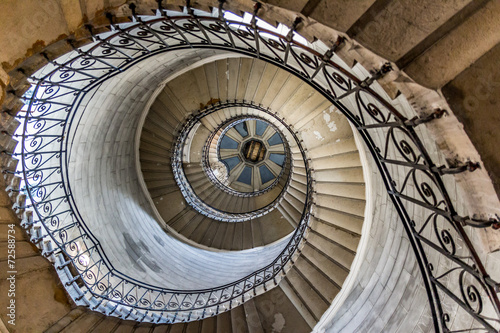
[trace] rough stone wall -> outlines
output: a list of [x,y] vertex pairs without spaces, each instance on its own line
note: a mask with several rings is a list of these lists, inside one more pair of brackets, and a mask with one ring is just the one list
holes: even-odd
[[500,121],[500,97],[498,93],[500,89],[500,70],[498,64],[500,57],[500,43],[496,46],[444,87],[442,91],[460,122],[478,150],[481,154],[486,170],[488,171],[497,192],[500,193],[500,155],[498,151],[498,144],[500,140],[500,133],[497,128]]

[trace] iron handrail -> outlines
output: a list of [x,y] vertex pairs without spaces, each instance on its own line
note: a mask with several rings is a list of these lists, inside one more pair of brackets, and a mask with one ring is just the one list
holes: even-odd
[[[53,69],[41,77],[32,77],[36,84],[25,118],[22,147],[22,174],[28,186],[27,193],[37,220],[29,226],[43,228],[45,234],[39,239],[51,239],[70,264],[80,272],[79,278],[86,284],[82,274],[90,272],[77,263],[82,254],[76,254],[66,229],[62,232],[58,229],[61,219],[69,218],[76,227],[70,230],[80,239],[85,239],[94,244],[84,250],[100,254],[102,259],[93,262],[92,267],[110,266],[110,271],[102,276],[95,276],[95,284],[87,284],[87,293],[116,306],[111,313],[121,304],[125,307],[147,311],[140,320],[160,321],[168,310],[154,307],[147,297],[129,297],[132,289],[124,293],[116,292],[122,285],[111,288],[98,284],[123,275],[114,270],[95,238],[82,221],[71,195],[71,187],[68,183],[66,163],[70,152],[70,139],[64,136],[65,131],[71,133],[74,113],[84,95],[101,82],[129,68],[139,61],[166,51],[190,48],[220,49],[259,58],[286,70],[302,79],[318,91],[343,113],[358,130],[375,160],[390,198],[403,223],[421,271],[428,296],[436,331],[443,332],[470,328],[457,327],[450,328],[450,315],[441,305],[449,301],[464,310],[480,328],[492,332],[499,330],[500,304],[497,294],[499,284],[492,281],[462,225],[467,220],[459,216],[447,191],[442,175],[427,149],[417,122],[413,122],[370,87],[383,71],[375,73],[369,78],[359,78],[332,58],[335,52],[328,50],[323,54],[297,41],[292,31],[286,36],[259,26],[254,19],[248,23],[192,12],[188,15],[178,14],[170,16],[171,12],[159,10],[159,16],[134,18],[133,22],[125,25],[111,24],[112,31],[102,36],[94,35],[94,44],[79,49],[65,62],[49,61]],[[274,275],[275,266],[284,271],[292,256],[296,254],[309,220],[309,209],[305,206],[303,217],[288,246],[272,264],[259,271],[266,276],[266,269],[271,269],[275,285],[281,273]],[[177,312],[189,312],[188,320],[204,318],[208,313],[191,316],[193,306],[183,308],[177,304],[167,320],[171,322],[181,317]],[[58,126],[62,127],[58,152],[43,152],[43,147],[52,146],[50,133]],[[63,185],[63,199],[48,198],[46,193],[59,194],[59,190],[43,183],[53,183],[54,177],[62,178],[58,186]],[[425,212],[424,219],[411,215],[407,205]],[[222,292],[215,303],[231,305],[232,296],[223,297]],[[493,309],[495,319],[482,314],[487,305]],[[68,99],[71,94],[77,94],[71,103],[57,101],[58,97],[63,96]],[[62,213],[56,210],[67,203],[72,209],[70,213]],[[444,259],[452,268],[443,268],[432,264]],[[256,284],[266,288],[266,278]],[[133,291],[137,292],[150,286],[142,285]],[[129,278],[130,284],[141,285],[138,281]],[[455,280],[449,287],[445,280]],[[256,294],[257,287],[253,285],[251,289]],[[308,185],[313,185],[308,174]],[[235,298],[244,298],[240,292]],[[308,199],[312,195],[308,186]],[[395,167],[401,174],[392,171]],[[252,275],[255,282],[258,275]]]

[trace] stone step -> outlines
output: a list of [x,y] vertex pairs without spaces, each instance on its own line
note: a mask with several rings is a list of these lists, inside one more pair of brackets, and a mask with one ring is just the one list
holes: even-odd
[[152,199],[162,198],[162,197],[178,192],[180,193],[180,191],[176,184],[172,184],[174,185],[169,185],[161,186],[157,188],[153,188],[149,189],[149,192]]
[[315,158],[312,164],[314,169],[319,171],[320,170],[327,170],[332,168],[333,165],[336,168],[361,167],[361,162],[359,156],[359,151],[351,151],[353,152],[348,152],[331,156],[324,157],[320,158]]
[[305,184],[298,182],[292,180],[290,183],[290,189],[294,190],[303,194],[304,195],[306,195],[307,191],[307,187]]
[[297,224],[300,222],[302,215],[302,209],[300,210],[295,207],[289,200],[290,200],[290,196],[286,194],[284,199],[280,204],[280,205],[287,213],[289,217],[293,219],[293,224]]
[[217,333],[223,333],[232,332],[231,313],[229,312],[225,312],[220,314],[216,316],[217,324]]
[[262,218],[257,218],[259,219],[251,220],[251,229],[253,245],[255,247],[262,246],[266,244],[265,240],[264,239],[264,235],[268,235],[267,234],[264,223]]
[[200,330],[196,333],[215,333],[217,330],[217,317],[211,317],[204,319],[200,322],[201,324],[201,330]]
[[237,306],[236,308],[232,309],[230,313],[231,315],[231,328],[232,328],[231,332],[234,333],[250,333],[248,327],[245,312],[245,310],[243,306]]
[[174,221],[176,222],[169,224],[177,231],[182,234],[189,235],[196,227],[200,223],[204,216],[195,211],[191,207],[187,207],[183,210],[184,214],[180,213],[179,217]]
[[223,244],[224,244],[224,240],[226,236],[227,230],[229,226],[229,223],[219,223],[217,227],[211,243],[210,246],[216,248],[222,248]]
[[[207,229],[203,235],[201,231],[194,236],[193,235],[193,240],[199,243],[210,247],[213,246],[213,243],[219,228],[221,228],[220,224],[225,222],[215,221],[211,220],[209,225]],[[200,238],[197,237],[200,235]]]
[[87,312],[86,310],[80,307],[78,307],[68,312],[65,316],[61,318],[45,331],[44,333],[57,333],[59,332],[76,320]]
[[92,332],[102,321],[106,319],[106,316],[97,312],[87,311],[73,321],[68,324],[68,325],[58,332],[65,333],[83,333]]
[[196,229],[192,231],[188,236],[187,232],[182,234],[187,237],[200,244],[209,246],[208,245],[208,244],[203,243],[202,241],[204,237],[205,236],[212,225],[212,224],[219,223],[221,223],[217,221],[213,221],[211,218],[206,217],[201,220]]
[[193,321],[191,322],[185,324],[187,324],[185,328],[185,333],[199,333],[202,327],[203,323],[202,321]]
[[292,196],[301,203],[302,203],[302,207],[304,202],[305,204],[306,199],[306,194],[303,192],[291,186],[288,189],[288,194]]
[[315,197],[315,202],[316,206],[331,209],[338,211],[344,212],[349,214],[357,216],[364,217],[365,201],[363,200],[346,197],[331,195],[317,193]]
[[184,119],[194,110],[200,106],[195,104],[190,108],[186,109],[183,103],[185,98],[181,97],[186,95],[186,91],[185,86],[180,87],[176,86],[172,81],[167,84],[163,90],[159,95],[161,101],[164,96],[166,97],[165,101],[171,114],[175,116],[176,119],[178,119],[178,123],[183,123]]
[[[0,242],[6,242],[6,243],[11,239],[18,241],[20,241],[26,239],[25,232],[21,227],[14,223],[9,223],[11,224],[0,224]],[[2,255],[4,254],[3,252]]]
[[[0,262],[6,261],[7,259],[12,258],[8,256],[9,252],[7,251],[14,249],[15,255],[16,260],[21,258],[25,258],[39,255],[39,251],[37,247],[30,242],[26,240],[16,240],[15,244],[9,247],[9,245],[8,241],[0,241]],[[1,265],[7,265],[5,262]],[[14,254],[11,251],[10,254]]]
[[142,131],[143,131],[143,135],[145,138],[149,138],[151,140],[155,139],[166,143],[170,143],[174,142],[174,137],[173,133],[169,133],[163,128],[153,122],[145,122]]
[[313,329],[316,324],[318,320],[314,316],[314,315],[304,302],[300,297],[297,292],[292,286],[286,277],[280,281],[279,286],[288,299],[293,305],[294,307],[301,316],[305,322],[306,322],[310,329]]
[[94,326],[92,333],[107,332],[117,332],[114,330],[116,330],[120,327],[128,327],[132,330],[136,323],[132,321],[126,321],[122,320],[119,318],[109,316]]
[[306,176],[301,175],[294,173],[293,173],[291,177],[293,182],[297,182],[303,184],[305,186],[307,186],[307,180]]
[[349,269],[346,268],[325,253],[308,243],[302,249],[301,255],[312,265],[313,265],[323,272],[328,278],[340,288],[343,284],[349,273]]
[[277,208],[280,213],[290,225],[294,228],[298,227],[299,219],[295,218],[294,217],[288,210],[290,207],[290,205],[284,201],[283,200]]
[[150,109],[154,112],[149,112],[146,119],[146,122],[152,122],[163,129],[166,133],[174,134],[177,126],[177,123],[172,124],[169,120],[172,120],[172,117],[169,117],[165,116],[165,113],[158,110],[152,109]]
[[291,192],[287,192],[284,196],[284,200],[285,200],[292,205],[297,212],[298,212],[301,216],[304,209],[305,197],[303,201],[294,196]]
[[251,333],[265,333],[264,329],[262,325],[260,317],[255,304],[254,299],[251,299],[243,304],[244,312],[245,312],[246,322],[248,328],[248,332]]
[[315,206],[314,211],[315,211],[314,215],[316,218],[331,224],[337,227],[358,235],[360,235],[362,226],[364,219],[361,217],[344,212],[318,206]]
[[190,174],[186,174],[186,177],[189,183],[193,186],[193,183],[198,181],[209,180],[206,176],[206,174],[201,170],[191,170],[191,172]]
[[314,290],[323,300],[327,304],[331,304],[331,303],[340,290],[339,286],[334,282],[330,278],[314,265],[303,257],[300,257],[295,264],[295,269],[299,275],[308,282],[308,283]]
[[[200,191],[198,192],[196,192],[200,199],[204,201],[205,201],[216,193],[217,189],[207,178],[206,180],[203,180],[200,186]],[[208,182],[208,186],[207,184]]]
[[358,244],[359,244],[360,236],[337,227],[336,226],[321,220],[311,217],[311,231],[324,236],[338,244],[354,252],[356,252]]
[[[171,93],[167,87],[163,90],[162,90],[156,98],[155,102],[159,108],[163,109],[162,111],[169,120],[170,123],[175,124],[182,123],[186,116],[185,110],[180,110],[176,102],[171,98]],[[157,110],[159,109],[155,107]]]
[[152,183],[156,181],[171,180],[175,182],[173,175],[171,171],[157,171],[155,172],[150,172],[143,174],[143,178],[146,183],[148,183],[148,182]]
[[143,173],[143,174],[150,173],[164,172],[165,171],[171,170],[171,166],[170,163],[153,162],[147,161],[141,161],[141,169]]
[[307,242],[309,244],[323,253],[329,258],[333,260],[339,264],[344,268],[349,269],[356,253],[338,244],[324,236],[314,232],[310,232],[307,238]]
[[305,166],[295,165],[295,161],[293,170],[294,174],[305,176],[307,175]]
[[187,220],[191,219],[189,218],[193,218],[198,214],[190,207],[186,207],[178,213],[168,221],[165,222],[175,229],[180,229],[179,225],[184,225],[185,222],[182,221]]
[[[245,235],[243,235],[243,229],[244,231],[243,224],[245,223],[233,223],[234,227],[234,229],[232,237],[232,241],[231,246],[230,245],[231,250],[238,250],[243,249],[243,240],[245,237]],[[251,235],[247,236],[251,238]]]
[[213,189],[211,190],[215,191],[215,187],[211,181],[204,175],[203,176],[191,181],[190,182],[191,187],[195,190],[195,192],[202,200],[205,198],[202,194],[208,189]]
[[330,142],[308,150],[308,157],[315,160],[319,158],[323,158],[333,156],[340,154],[344,154],[352,152],[357,151],[356,142],[355,144],[354,138],[350,138],[345,140]]
[[327,195],[332,195],[351,198],[364,200],[366,188],[364,183],[340,183],[329,182],[325,183],[321,182],[315,182],[315,188],[316,192]]
[[236,227],[236,223],[225,223],[227,224],[220,248],[228,250],[232,250],[233,248],[233,244],[235,236]]
[[[299,333],[307,333],[311,332],[311,329],[297,310],[294,305],[280,287],[276,287],[253,299],[262,326],[265,332],[280,332],[284,333],[288,332]],[[249,323],[250,328],[250,320]]]
[[168,157],[170,158],[171,154],[171,148],[168,147],[166,148],[160,145],[155,145],[145,141],[141,141],[139,150],[141,155],[143,153],[157,154],[161,156]]
[[319,320],[324,312],[328,308],[329,304],[312,286],[311,282],[304,278],[304,276],[299,273],[298,268],[294,266],[286,275],[285,279],[299,299],[301,300],[302,306],[306,308],[308,312],[312,315],[316,322]]
[[242,223],[242,249],[247,249],[255,247],[254,243],[256,243],[254,240],[254,236],[252,232],[252,229],[253,221],[249,221]]
[[198,213],[197,212],[195,217],[191,218],[187,221],[183,219],[184,224],[177,224],[176,230],[181,234],[189,238],[192,233],[199,227],[200,227],[202,222],[206,217]]
[[15,261],[15,265],[14,269],[9,268],[6,260],[2,261],[2,265],[5,269],[0,272],[0,279],[5,280],[12,273],[7,273],[12,270],[16,271],[16,277],[19,278],[24,275],[29,274],[34,271],[50,268],[52,264],[48,260],[41,256],[30,256],[26,257],[16,257]]
[[168,179],[156,180],[146,180],[146,184],[147,188],[151,191],[152,190],[163,188],[172,187],[177,188],[177,184],[176,184],[175,180],[166,178]]
[[191,163],[183,166],[184,173],[188,176],[192,174],[195,174],[204,173],[202,166],[199,164],[195,164]]
[[360,183],[364,183],[362,168],[360,167],[351,167],[347,168],[332,168],[328,170],[320,170],[314,172],[316,182],[337,182]]
[[150,152],[155,152],[164,153],[162,152],[170,153],[172,149],[172,144],[168,142],[158,140],[154,141],[153,138],[149,139],[142,136],[141,137],[141,143],[140,148],[141,152],[142,150]]

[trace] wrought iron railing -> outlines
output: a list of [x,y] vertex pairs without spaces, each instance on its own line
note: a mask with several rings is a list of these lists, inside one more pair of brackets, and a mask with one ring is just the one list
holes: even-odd
[[[36,87],[24,119],[24,131],[22,135],[22,173],[34,218],[24,224],[33,228],[35,244],[43,241],[54,245],[54,249],[46,248],[46,255],[58,255],[58,269],[64,271],[71,267],[76,273],[65,283],[69,287],[77,285],[82,294],[75,301],[95,299],[94,308],[109,314],[127,310],[137,320],[171,321],[200,319],[227,309],[268,287],[268,282],[276,284],[296,253],[308,223],[309,211],[305,208],[302,220],[286,248],[275,261],[250,276],[226,286],[209,290],[182,292],[168,290],[142,284],[114,270],[94,235],[86,227],[73,201],[66,166],[71,144],[65,133],[71,133],[74,111],[87,91],[104,80],[155,54],[183,48],[215,48],[259,58],[287,70],[307,82],[336,106],[357,128],[375,160],[391,199],[405,228],[420,268],[427,291],[436,331],[443,332],[473,330],[499,331],[500,305],[497,295],[498,284],[490,278],[464,229],[464,225],[480,226],[489,225],[488,221],[475,221],[458,215],[447,191],[442,176],[457,170],[435,166],[418,125],[428,119],[414,119],[414,114],[407,110],[399,110],[372,88],[373,81],[384,73],[387,67],[367,78],[359,78],[335,56],[335,46],[330,50],[301,43],[298,35],[292,29],[286,36],[259,26],[255,13],[250,23],[224,18],[221,13],[213,15],[190,9],[183,14],[160,10],[156,16],[134,16],[134,21],[125,25],[111,23],[112,31],[101,36],[94,36],[95,43],[77,49],[62,60],[50,61],[44,72],[31,78]],[[473,324],[466,327],[451,327],[450,316],[444,304],[451,304],[469,315]]]

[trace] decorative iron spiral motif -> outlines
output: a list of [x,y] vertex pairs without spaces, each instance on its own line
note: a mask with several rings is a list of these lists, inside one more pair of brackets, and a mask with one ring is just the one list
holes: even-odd
[[[256,38],[255,34],[249,33],[255,28],[244,22],[228,22],[220,21],[230,26],[223,34],[212,29],[211,33],[219,33],[221,39],[228,35],[237,40],[240,45],[242,41],[246,46],[241,46],[236,43],[229,45],[227,41],[221,42],[211,40],[217,47],[225,48],[229,51],[234,50],[247,54],[252,53],[253,56],[257,56],[295,73],[300,72],[296,65],[286,62],[282,53],[286,53],[286,46],[292,45],[286,41],[286,36],[279,36],[280,44],[274,41],[266,43],[266,37],[260,35]],[[318,80],[310,79],[331,101],[339,106],[343,106],[342,102],[336,98],[336,91],[352,93],[352,84],[365,93],[369,94],[377,101],[384,105],[384,98],[360,86],[361,80],[355,77],[346,70],[341,68],[332,61],[327,61],[323,73],[323,78],[327,83],[328,87]],[[117,68],[129,62],[144,59],[148,56],[135,42],[125,39],[120,43],[115,41],[121,33],[116,31],[109,36],[102,39],[97,35],[95,44],[87,54],[97,56],[101,59],[116,60]],[[63,84],[69,85],[77,82],[85,87],[102,82],[117,70],[109,66],[109,71],[101,70],[103,76],[99,73],[97,78],[84,77],[73,67],[82,56],[75,53],[69,61],[59,66],[48,74],[41,78],[45,87],[52,85]],[[184,15],[183,17],[151,17],[151,23],[147,23],[163,40],[175,47],[186,48],[188,43],[192,43],[189,47],[206,46],[207,41],[205,36],[199,36],[199,42],[188,41],[178,34],[176,28],[170,23],[193,19]],[[350,110],[344,107],[342,111],[354,121],[356,126],[365,126],[365,117],[379,124],[385,124],[396,117],[401,123],[407,119],[398,115],[397,111],[392,107],[373,107],[366,105],[364,100],[360,97],[357,101],[357,110]],[[110,285],[108,294],[101,294],[95,293],[93,288],[87,284],[82,289],[99,299],[111,301],[121,305],[127,304],[131,297],[123,296],[131,293],[138,292],[139,284],[122,276],[115,276],[105,270],[101,279],[121,279]],[[482,312],[483,306],[479,290],[483,290],[489,298],[497,302],[489,302],[498,312],[498,298],[495,292],[480,283],[481,288],[465,283],[465,279],[461,276],[462,284],[462,297],[467,307],[472,309],[473,317],[477,319],[485,319],[477,315]],[[40,167],[39,158],[29,154],[23,151],[23,162],[25,166],[23,173],[26,182],[31,185],[35,184],[42,186],[54,179],[53,175],[62,175],[60,171],[47,170]],[[65,253],[64,245],[68,238],[66,230],[51,231],[43,226],[49,224],[46,214],[54,212],[53,208],[48,206],[46,202],[38,202],[35,196],[28,192],[35,209],[37,219],[35,223],[38,227],[42,227],[54,240],[55,245],[61,245],[60,252]],[[433,187],[446,194],[444,186],[440,183],[430,182],[415,183],[418,193],[426,203],[430,203],[435,208],[439,205],[445,206],[445,212],[454,212],[453,203],[446,199],[437,199]],[[60,93],[54,93],[46,100],[37,99],[37,94],[30,100],[30,108],[25,114],[27,119],[37,116],[49,116],[51,112],[56,112],[60,106],[50,104]],[[255,282],[255,287],[263,284],[265,279],[272,278],[273,274],[268,272],[275,267],[281,267],[276,262],[254,273],[249,278]],[[290,242],[288,252],[293,254],[301,240],[302,227],[296,229],[296,234]],[[431,308],[438,308],[441,301],[440,295],[428,288]],[[436,326],[436,331],[442,330],[450,321],[449,314],[442,314],[438,312],[436,316],[440,322],[440,326]],[[399,140],[398,144],[403,152],[402,156],[413,159],[413,155],[410,151],[411,145],[410,141],[403,143]],[[179,310],[178,302],[169,302],[162,310],[175,312]],[[139,28],[140,24],[123,25],[123,30],[132,34],[134,30]],[[480,262],[474,248],[467,244],[467,251],[474,260]],[[439,233],[445,244],[452,244],[451,242],[447,243],[452,233]],[[434,268],[430,262],[423,272],[429,279],[429,274],[433,272]],[[196,22],[218,22],[217,18],[207,18],[199,17]],[[425,254],[415,252],[421,265],[426,263]],[[142,308],[136,304],[132,304],[137,312],[145,310],[144,317],[151,308]],[[175,292],[161,289],[161,293],[165,292],[166,298],[170,297],[174,298]],[[322,55],[314,51],[304,49],[304,52],[308,52],[321,59]],[[424,166],[433,165],[426,154],[424,158]],[[301,57],[294,58],[303,65],[308,67],[308,60],[303,61]],[[223,304],[230,296],[224,295],[225,300],[219,299],[213,305]],[[381,147],[371,147],[372,153],[375,158],[379,157],[375,151]],[[391,194],[392,198],[399,203],[403,201],[396,196],[400,193]],[[414,152],[418,159],[425,147],[419,147],[420,151]],[[440,258],[450,259],[449,253],[445,254],[439,253]],[[478,276],[487,277],[486,271],[477,271]],[[367,130],[362,132],[369,141],[371,133]],[[71,107],[61,107],[69,116]],[[482,323],[487,330],[495,330],[495,328]],[[408,223],[405,216],[401,213],[402,223]],[[75,224],[84,223],[75,216]],[[125,283],[129,290],[121,292],[117,288],[125,289]],[[473,269],[472,265],[464,263],[467,269]],[[412,245],[421,246],[420,242],[415,241]],[[333,73],[329,73],[330,68],[336,67]],[[378,159],[379,163],[384,167],[384,162]],[[410,178],[416,171],[408,173]],[[217,291],[203,291],[206,292],[221,292],[219,288]],[[238,27],[245,27],[246,33]],[[256,41],[263,42],[257,47]],[[167,319],[174,322],[176,317]],[[435,172],[432,177],[440,177]],[[69,198],[72,192],[66,188],[68,192]],[[100,251],[95,251],[96,255],[101,255]],[[263,45],[272,50],[268,52]],[[41,89],[41,82],[36,85]],[[255,27],[258,33],[260,27]],[[151,289],[151,294],[157,291]],[[290,260],[291,255],[285,257]],[[430,285],[434,282],[430,278]],[[72,202],[71,198],[65,201]],[[117,51],[122,51],[129,56]],[[392,192],[392,187],[387,189]],[[113,58],[105,58],[112,55]],[[332,96],[327,90],[330,89]],[[305,219],[304,225],[308,223]],[[154,27],[159,24],[159,28]],[[46,148],[44,145],[40,149]],[[74,223],[73,218],[70,223]],[[285,258],[281,256],[277,259]],[[183,31],[182,27],[178,30]],[[92,245],[96,247],[97,243]],[[48,90],[53,92],[56,90]],[[370,141],[371,144],[376,144]]]
[[439,230],[437,220],[438,216],[436,213],[433,218],[433,228],[436,236],[442,248],[446,251],[451,255],[455,255],[456,253],[456,247],[455,242],[451,234],[448,230],[444,229]]
[[[465,281],[466,274],[466,270],[460,271],[459,280],[459,284],[462,298],[470,310],[474,312],[475,314],[480,315],[483,310],[483,303],[481,294],[475,285],[470,282]],[[480,285],[483,290],[486,289],[482,283],[474,275],[468,274],[472,279]]]

